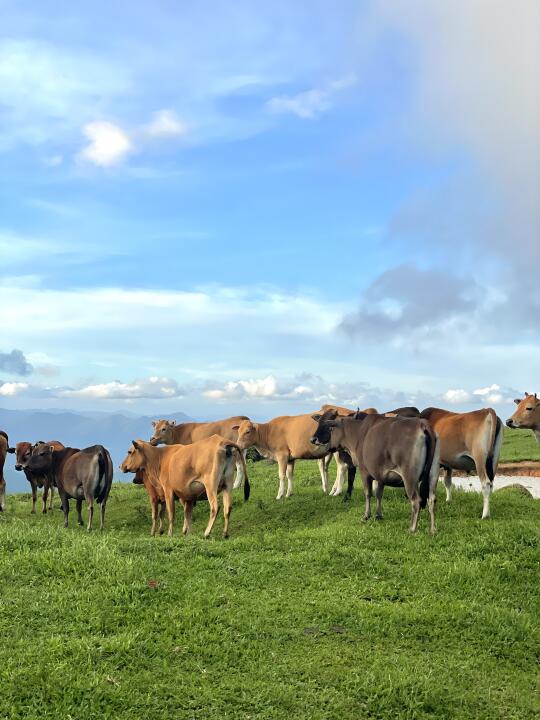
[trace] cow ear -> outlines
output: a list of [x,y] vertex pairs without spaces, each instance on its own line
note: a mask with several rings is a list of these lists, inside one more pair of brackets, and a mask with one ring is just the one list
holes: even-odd
[[176,421],[174,420],[170,422],[171,427],[172,426],[175,426],[176,425]]
[[240,426],[241,425],[235,425],[230,429],[234,430],[238,430]]
[[54,451],[54,447],[53,445],[49,445],[49,452],[52,454]]
[[12,454],[15,453],[16,449],[13,447],[9,447],[7,450],[7,452]]
[[521,401],[521,399],[517,398],[513,400],[516,405],[519,405]]
[[322,415],[318,413],[312,415],[312,419],[316,422],[319,422],[322,417]]
[[151,423],[154,428],[157,426],[157,421],[152,421],[152,423]]
[[132,444],[135,449],[140,450],[140,443],[136,440],[132,440]]

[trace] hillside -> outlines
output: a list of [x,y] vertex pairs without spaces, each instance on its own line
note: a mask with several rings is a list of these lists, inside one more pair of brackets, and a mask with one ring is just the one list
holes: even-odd
[[480,494],[457,491],[450,507],[443,502],[444,489],[439,490],[437,537],[428,534],[427,512],[422,512],[417,536],[408,535],[409,507],[402,490],[385,490],[383,522],[360,523],[360,492],[358,487],[350,504],[322,495],[315,464],[298,463],[294,497],[276,503],[276,468],[263,462],[250,466],[253,498],[246,504],[235,498],[229,541],[221,540],[222,516],[218,517],[212,539],[201,539],[209,508],[205,502],[196,505],[193,536],[149,537],[149,507],[142,487],[115,484],[108,507],[106,532],[88,534],[76,525],[73,512],[68,531],[63,529],[61,512],[30,517],[27,496],[10,496],[0,520],[2,611],[0,615],[0,716],[6,720],[74,718],[181,720],[325,720],[353,718],[526,720],[538,717],[537,671],[539,599],[537,579],[540,556],[540,504],[512,489],[495,492],[492,502],[493,520],[482,523]]

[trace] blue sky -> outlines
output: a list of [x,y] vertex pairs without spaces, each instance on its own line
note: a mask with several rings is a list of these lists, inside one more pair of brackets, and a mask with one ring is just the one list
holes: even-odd
[[127,13],[125,3],[0,2],[0,258],[0,293],[4,316],[0,355],[0,402],[7,407],[67,407],[166,413],[179,408],[199,418],[244,411],[256,417],[307,411],[327,400],[354,405],[438,404],[465,410],[491,403],[504,412],[517,392],[538,389],[540,285],[538,281],[539,183],[538,3],[526,0],[514,7],[498,0],[331,2],[135,2]]

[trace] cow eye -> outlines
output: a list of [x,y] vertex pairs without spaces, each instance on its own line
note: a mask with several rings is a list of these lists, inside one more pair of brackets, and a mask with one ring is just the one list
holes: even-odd
[[526,409],[527,411],[531,411],[535,408],[529,407],[527,407]]

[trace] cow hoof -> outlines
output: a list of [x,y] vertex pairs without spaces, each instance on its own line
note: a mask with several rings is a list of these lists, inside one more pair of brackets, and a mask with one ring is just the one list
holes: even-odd
[[381,515],[376,515],[375,518],[376,521],[381,521],[383,520],[383,516]]
[[370,517],[371,516],[366,516],[364,515],[361,520],[363,523],[367,523],[369,521]]
[[229,538],[229,534],[224,532],[223,535],[223,539],[227,539]]

